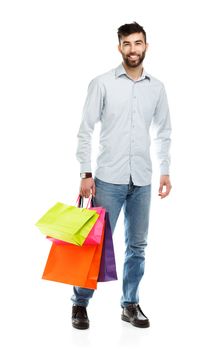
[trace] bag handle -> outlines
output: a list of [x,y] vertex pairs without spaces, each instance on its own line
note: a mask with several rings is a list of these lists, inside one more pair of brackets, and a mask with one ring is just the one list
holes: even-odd
[[[82,196],[79,194],[77,199],[76,202],[76,206],[80,208],[83,208],[84,201]],[[94,207],[93,198],[93,196],[91,195],[88,200],[86,207],[86,209]]]

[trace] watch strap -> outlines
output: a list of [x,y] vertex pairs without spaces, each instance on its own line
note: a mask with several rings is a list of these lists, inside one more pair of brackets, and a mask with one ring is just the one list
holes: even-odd
[[83,172],[85,173],[80,173],[80,177],[83,179],[90,178],[92,177],[92,173],[90,172]]

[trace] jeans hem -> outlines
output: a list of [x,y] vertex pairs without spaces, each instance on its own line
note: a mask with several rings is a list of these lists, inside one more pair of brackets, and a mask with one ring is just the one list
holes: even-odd
[[71,305],[78,306],[87,307],[88,305],[89,304],[79,303],[81,302],[77,303],[79,302],[73,302],[73,304]]

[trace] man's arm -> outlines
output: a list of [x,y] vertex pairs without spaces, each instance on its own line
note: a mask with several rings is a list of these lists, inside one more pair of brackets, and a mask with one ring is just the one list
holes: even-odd
[[[170,148],[171,140],[170,135],[171,137],[171,125],[169,109],[167,97],[164,85],[162,84],[158,101],[155,111],[152,123],[152,127],[155,134],[154,140],[155,146],[156,151],[159,162],[160,170],[160,186],[158,192],[161,199],[166,197],[169,193],[171,189],[171,184],[169,176],[170,156],[169,152]],[[165,186],[165,191],[163,190]]]
[[[97,78],[95,78],[89,83],[88,90],[86,100],[84,106],[82,115],[82,119],[77,137],[78,137],[78,142],[76,154],[76,158],[80,163],[80,173],[92,173],[91,162],[91,141],[95,123],[99,121],[102,113],[104,97],[103,99],[103,92]],[[80,194],[84,197],[89,197],[91,191],[94,196],[95,194],[95,185],[94,181],[92,177],[81,180],[80,189]]]

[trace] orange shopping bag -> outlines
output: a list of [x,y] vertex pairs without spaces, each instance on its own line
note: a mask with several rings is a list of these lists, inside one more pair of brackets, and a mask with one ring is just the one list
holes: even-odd
[[86,288],[95,289],[97,288],[97,281],[99,273],[102,251],[104,234],[105,222],[103,226],[101,241],[100,244],[94,245],[87,245],[79,246],[72,244],[59,244],[53,243],[49,254],[45,268],[43,273],[42,278],[48,280],[64,283]]

